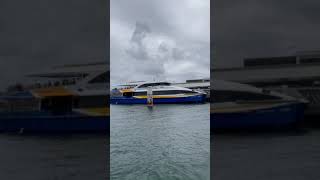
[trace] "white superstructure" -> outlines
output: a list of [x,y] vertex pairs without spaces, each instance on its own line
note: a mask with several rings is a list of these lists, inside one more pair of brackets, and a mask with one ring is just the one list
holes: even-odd
[[306,112],[306,114],[314,115],[312,114],[320,115],[320,51],[305,51],[303,52],[298,52],[289,56],[273,57],[246,58],[243,62],[243,67],[227,68],[220,68],[212,69],[211,73],[215,78],[220,79],[242,83],[248,84],[267,89],[276,91],[287,94],[291,96],[306,98],[310,103]]
[[170,95],[175,96],[182,96],[198,94],[205,94],[205,93],[200,91],[194,90],[187,88],[171,85],[173,84],[166,82],[144,82],[138,84],[133,88],[132,89],[133,96],[143,96],[147,94],[148,89],[152,89],[152,91],[153,95],[162,96],[166,96]]
[[28,86],[31,89],[51,88],[56,87],[60,87],[62,86],[67,89],[74,92],[75,94],[83,96],[96,95],[102,95],[109,94],[109,67],[107,63],[102,62],[94,63],[81,64],[58,66],[54,67],[51,71],[41,73],[33,73],[26,76],[32,78],[34,83]]

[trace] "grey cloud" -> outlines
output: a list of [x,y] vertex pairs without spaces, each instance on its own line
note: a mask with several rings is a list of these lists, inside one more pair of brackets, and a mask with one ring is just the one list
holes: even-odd
[[[156,59],[160,57],[156,56],[156,57],[151,55],[151,51],[150,53],[147,48],[148,44],[146,44],[143,42],[151,32],[150,28],[146,23],[136,22],[135,30],[134,31],[131,38],[129,47],[126,51],[131,59],[135,59],[137,63],[135,64],[139,65],[136,68],[137,72],[143,72],[144,75],[154,76],[159,77],[163,77],[165,72],[164,69],[163,64],[160,59]],[[166,46],[162,43],[157,49],[163,52],[163,47]],[[140,62],[140,61],[144,61],[144,62]],[[145,61],[146,59],[148,62]]]
[[107,17],[107,1],[103,0],[93,1],[88,0],[68,1],[59,0],[27,1],[19,0],[17,1],[5,0],[0,2],[0,64],[1,80],[0,89],[17,81],[22,81],[25,74],[45,69],[55,65],[74,63],[81,63],[93,61],[109,61],[106,57]]
[[213,1],[213,14],[212,18],[213,28],[213,37],[215,45],[212,67],[241,66],[242,59],[246,57],[277,56],[288,55],[301,50],[319,50],[319,43],[320,37],[319,33],[320,27],[318,21],[320,14],[318,10],[320,7],[320,2],[315,0],[306,1],[288,0],[279,1],[273,0],[248,0],[242,1],[228,0],[222,1]]
[[162,42],[159,46],[158,49],[160,52],[164,53],[168,53],[169,52],[169,48],[168,45]]
[[176,47],[177,48],[173,48],[172,53],[172,57],[177,60],[180,60],[185,58],[186,56],[184,51],[183,50]]
[[151,31],[148,25],[144,23],[138,22],[136,22],[135,30],[134,31],[131,38],[130,45],[129,49],[126,50],[127,53],[133,58],[140,60],[145,60],[149,59],[147,50],[144,44],[143,45],[143,41],[146,37]]
[[144,23],[138,22],[136,22],[135,32],[134,30],[131,40],[131,42],[136,43],[141,46],[142,46],[142,42],[143,40],[147,35],[147,34],[151,32],[151,31],[148,25]]

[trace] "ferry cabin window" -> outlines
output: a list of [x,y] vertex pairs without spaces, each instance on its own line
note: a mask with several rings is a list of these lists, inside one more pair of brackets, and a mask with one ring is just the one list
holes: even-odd
[[[166,95],[181,94],[194,94],[198,92],[189,91],[179,90],[169,90],[167,91],[153,91],[153,95]],[[143,92],[134,92],[134,96],[142,96],[147,95],[147,92],[145,91]]]
[[193,94],[198,93],[193,91],[178,90],[171,90],[169,91],[156,91],[152,94],[157,95],[165,95],[180,94]]
[[124,95],[122,96],[127,97],[132,97],[134,93],[132,92],[126,92],[122,94]]
[[73,101],[71,100],[73,99],[72,96],[67,96],[65,97],[54,97],[46,98],[41,101],[41,109],[47,111],[51,112],[55,114],[62,114],[70,112],[72,112]]
[[93,79],[89,81],[90,84],[95,83],[107,83],[109,78],[108,73],[106,72],[104,73],[103,73],[99,75]]
[[168,86],[171,84],[169,83],[164,82],[162,83],[147,83],[140,86],[139,87],[139,88],[143,88],[155,86]]
[[213,102],[227,102],[246,101],[253,101],[270,100],[278,100],[282,98],[270,95],[254,93],[250,92],[232,91],[214,90],[212,92],[211,90],[212,97],[211,95],[212,101]]
[[317,58],[306,58],[300,59],[300,63],[306,64],[319,63],[320,63],[320,58],[316,57]]
[[73,104],[74,106],[74,108],[91,108],[102,107],[106,107],[109,103],[109,96],[105,95],[98,95],[94,96],[81,96],[74,98]]
[[286,57],[279,57],[261,58],[250,58],[244,59],[244,66],[247,67],[260,66],[277,65],[285,65],[296,64],[296,57],[294,56],[288,56]]

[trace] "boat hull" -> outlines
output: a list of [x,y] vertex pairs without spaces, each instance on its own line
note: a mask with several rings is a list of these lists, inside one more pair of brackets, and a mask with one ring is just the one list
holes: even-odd
[[[156,104],[170,104],[189,103],[204,103],[206,100],[206,96],[204,95],[197,95],[193,96],[183,97],[165,98],[153,98],[153,103]],[[110,103],[113,104],[147,104],[147,98],[136,98],[132,97],[128,98],[129,97],[113,97],[110,99]]]
[[211,130],[220,129],[240,129],[263,128],[278,128],[287,127],[291,125],[295,124],[302,120],[304,116],[305,104],[301,103],[292,103],[283,105],[270,108],[255,110],[246,112],[224,113],[210,113],[210,126]]
[[109,116],[23,116],[25,117],[19,116],[9,116],[5,117],[0,117],[0,130],[8,132],[105,132],[105,133],[109,132],[110,123]]

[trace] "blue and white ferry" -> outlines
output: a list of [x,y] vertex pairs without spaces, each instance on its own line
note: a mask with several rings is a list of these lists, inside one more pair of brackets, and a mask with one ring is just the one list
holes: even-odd
[[105,64],[98,63],[94,64],[70,65],[55,68],[50,72],[40,73],[28,75],[29,78],[37,79],[33,84],[24,86],[6,93],[0,96],[0,131],[31,132],[82,132],[86,131],[101,132],[108,132],[109,128],[109,99],[108,82],[109,78],[107,68]]
[[302,120],[304,116],[304,111],[307,104],[307,101],[303,99],[299,99],[295,98],[275,92],[270,91],[243,84],[216,80],[211,81],[212,86],[211,93],[210,124],[212,130],[219,129],[230,129],[253,128],[287,127],[296,123]]
[[153,104],[166,104],[189,103],[201,103],[205,102],[206,98],[206,93],[198,90],[193,90],[186,88],[176,86],[172,86],[171,83],[165,82],[151,82],[147,83],[146,82],[137,84],[133,87],[129,88],[124,88],[120,89],[121,96],[111,97],[110,102],[112,104],[147,104],[147,100],[148,98],[147,94],[148,90],[152,89],[152,94]]

